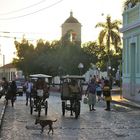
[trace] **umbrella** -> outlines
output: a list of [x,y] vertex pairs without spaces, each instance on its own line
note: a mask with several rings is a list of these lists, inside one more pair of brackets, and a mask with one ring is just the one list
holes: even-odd
[[30,77],[37,78],[51,78],[52,76],[44,74],[32,74],[34,75],[30,75]]

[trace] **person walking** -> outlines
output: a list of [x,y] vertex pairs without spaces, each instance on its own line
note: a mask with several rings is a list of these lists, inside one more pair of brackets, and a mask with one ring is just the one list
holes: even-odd
[[2,80],[1,87],[2,85],[2,90],[3,94],[6,94],[7,90],[8,92],[9,83],[5,77],[3,77]]
[[33,86],[32,82],[30,81],[32,80],[27,80],[26,84],[25,82],[26,92],[26,106],[28,106],[28,101],[30,97]]
[[17,88],[16,81],[15,83],[14,79],[10,85],[10,89],[9,93],[11,97],[10,96],[11,100],[12,108],[14,105],[14,103],[16,99]]
[[86,92],[85,96],[86,94],[88,97],[88,99],[89,111],[93,111],[97,110],[94,108],[96,101],[96,85],[94,77],[92,80],[91,78],[91,81],[88,85]]
[[2,80],[2,94],[5,95],[6,103],[7,105],[8,103],[8,99],[10,98],[8,93],[9,91],[9,83],[5,77],[3,77]]
[[98,81],[96,85],[96,91],[98,99],[99,102],[101,100],[102,90],[102,85],[100,81]]
[[106,109],[104,110],[109,111],[110,111],[110,103],[112,99],[111,96],[111,91],[110,87],[109,80],[105,80],[104,82],[103,93],[104,98],[105,97],[106,105]]

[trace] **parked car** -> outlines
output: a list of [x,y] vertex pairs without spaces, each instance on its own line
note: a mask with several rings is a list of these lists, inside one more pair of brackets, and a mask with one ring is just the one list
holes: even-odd
[[23,94],[23,90],[24,82],[19,81],[21,80],[16,80],[17,90],[17,94],[20,96],[24,95]]

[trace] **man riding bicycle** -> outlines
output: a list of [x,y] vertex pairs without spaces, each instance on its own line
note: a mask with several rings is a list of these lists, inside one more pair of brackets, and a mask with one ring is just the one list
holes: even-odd
[[43,104],[44,102],[46,99],[47,97],[48,99],[48,95],[49,96],[47,83],[46,83],[44,78],[38,78],[37,82],[34,84],[33,88],[35,92],[35,98],[37,103],[39,99],[43,99]]
[[69,87],[70,95],[70,99],[71,113],[71,117],[73,115],[72,111],[74,100],[79,100],[81,97],[80,91],[80,87],[78,85],[77,81],[74,79],[72,79],[70,84]]

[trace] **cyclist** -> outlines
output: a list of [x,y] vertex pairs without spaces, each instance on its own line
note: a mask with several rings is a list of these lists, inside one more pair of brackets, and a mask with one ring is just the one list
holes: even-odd
[[47,83],[46,83],[44,78],[38,78],[38,79],[34,86],[34,90],[36,91],[36,100],[39,101],[37,100],[41,97],[43,97],[43,104],[44,102],[46,99],[47,97],[48,99],[48,95],[49,96]]
[[72,79],[70,85],[69,84],[70,95],[71,93],[70,98],[70,103],[71,113],[71,117],[73,114],[72,110],[73,106],[74,100],[78,100],[77,99],[79,100],[81,95],[80,94],[80,87],[78,85],[77,81],[74,79]]

